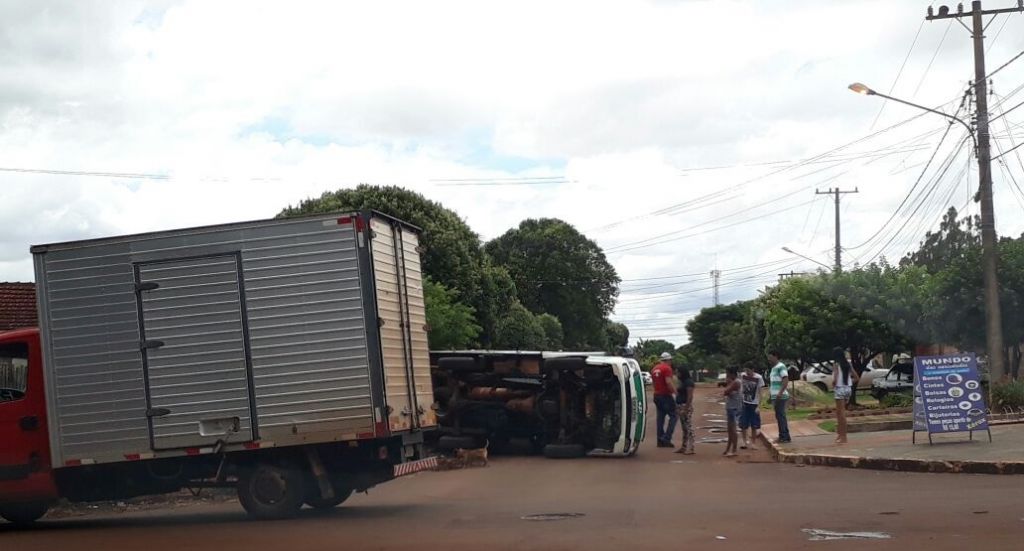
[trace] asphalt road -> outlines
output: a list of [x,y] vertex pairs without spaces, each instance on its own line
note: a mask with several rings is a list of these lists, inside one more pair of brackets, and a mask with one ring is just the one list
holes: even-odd
[[[308,511],[294,521],[250,522],[236,503],[206,503],[166,510],[44,521],[37,528],[21,532],[0,524],[0,551],[72,551],[83,550],[190,551],[246,549],[321,550],[364,549],[493,550],[572,549],[632,551],[642,549],[930,549],[1020,549],[1024,528],[1024,512],[1019,505],[1024,494],[1024,478],[1013,476],[896,473],[771,464],[764,452],[749,453],[735,460],[720,457],[725,444],[698,444],[697,455],[684,457],[653,446],[653,425],[645,447],[636,458],[556,461],[530,457],[493,458],[489,467],[421,474],[385,484],[326,513]],[[884,532],[892,537],[887,540],[811,541],[804,529]],[[711,389],[701,389],[694,424],[708,426],[706,412],[719,413],[720,406],[707,399]],[[584,516],[554,521],[523,521],[522,516],[539,513],[579,513]]]

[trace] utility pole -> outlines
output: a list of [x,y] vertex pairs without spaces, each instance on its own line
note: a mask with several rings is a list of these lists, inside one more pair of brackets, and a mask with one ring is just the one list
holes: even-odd
[[808,272],[796,272],[791,270],[790,272],[786,273],[782,273],[778,274],[780,283],[786,279],[798,276],[808,275]]
[[834,270],[837,274],[842,271],[841,254],[842,256],[841,241],[840,199],[843,194],[859,193],[858,187],[852,190],[840,190],[838,187],[834,189],[830,187],[828,191],[820,191],[816,189],[815,193],[819,195],[834,195],[835,213],[835,252],[834,256],[835,262]]
[[974,87],[976,107],[976,140],[979,175],[979,185],[982,244],[982,261],[986,315],[986,333],[991,381],[999,381],[1006,373],[1003,358],[1004,352],[997,272],[997,238],[995,230],[991,165],[988,101],[988,77],[985,66],[984,31],[986,27],[984,16],[1015,12],[1024,13],[1024,0],[1018,0],[1016,8],[983,10],[981,0],[973,0],[971,12],[963,12],[963,4],[959,4],[956,13],[950,13],[948,6],[941,6],[936,15],[930,6],[926,19],[933,20],[971,18],[972,24],[970,30],[973,39],[975,71]]
[[715,269],[710,272],[713,284],[713,302],[714,306],[719,306],[719,291],[721,271],[719,269]]

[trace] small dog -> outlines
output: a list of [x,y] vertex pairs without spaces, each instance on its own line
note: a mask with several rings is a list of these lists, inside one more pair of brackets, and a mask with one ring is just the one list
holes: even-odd
[[484,447],[477,449],[455,449],[455,457],[457,461],[461,462],[464,467],[484,467],[488,466],[488,442]]

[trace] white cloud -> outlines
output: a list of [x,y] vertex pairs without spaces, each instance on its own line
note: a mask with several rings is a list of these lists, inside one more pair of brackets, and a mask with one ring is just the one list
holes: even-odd
[[[780,271],[816,269],[816,265],[781,253],[783,244],[829,264],[833,214],[813,187],[859,187],[861,194],[846,198],[844,241],[851,247],[872,235],[906,194],[938,136],[915,142],[922,147],[870,163],[812,164],[796,169],[757,163],[807,158],[868,134],[882,103],[848,93],[846,84],[859,79],[887,92],[925,13],[918,2],[800,0],[791,2],[717,1],[514,2],[184,2],[77,2],[57,9],[30,3],[0,5],[0,166],[168,174],[169,180],[130,180],[0,172],[0,217],[10,222],[0,238],[0,279],[30,280],[29,244],[271,216],[304,198],[362,182],[405,185],[455,209],[486,239],[496,236],[526,217],[557,216],[590,231],[626,280],[723,270],[722,300],[748,297]],[[959,27],[951,27],[936,61],[928,68],[947,23],[926,23],[894,93],[933,106],[957,97],[971,76],[969,41]],[[642,333],[682,340],[684,320],[710,301],[710,279],[701,275],[665,280],[626,281],[619,313]],[[992,67],[1024,48],[1024,18],[1008,19],[990,29]],[[843,151],[846,155],[884,149],[943,125],[942,120],[925,118]],[[570,183],[526,186],[450,186],[437,179],[564,175]],[[999,231],[1019,234],[1024,224],[1001,174],[996,172]],[[1011,93],[1024,77],[1023,60],[996,76],[996,92]],[[901,106],[887,105],[873,129],[884,128],[915,113]],[[649,213],[720,191],[714,200],[669,215]],[[926,205],[889,252],[914,243],[909,229],[942,206]],[[718,170],[683,170],[718,165],[752,165]],[[743,272],[731,268],[767,264]]]

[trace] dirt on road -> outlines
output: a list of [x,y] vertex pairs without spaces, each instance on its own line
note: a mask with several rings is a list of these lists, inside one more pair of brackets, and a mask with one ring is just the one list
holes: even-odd
[[[424,473],[386,484],[325,513],[309,511],[290,521],[258,522],[248,520],[237,503],[217,501],[156,509],[116,511],[46,520],[31,530],[15,530],[9,525],[0,525],[0,551],[62,551],[99,550],[190,551],[252,549],[322,550],[405,549],[457,551],[540,550],[741,549],[745,550],[804,549],[1020,549],[1024,520],[1019,504],[1024,487],[1024,477],[900,473],[796,466],[770,462],[765,451],[747,452],[732,460],[720,456],[725,444],[697,444],[697,455],[683,456],[654,446],[654,426],[649,427],[647,441],[636,458],[550,461],[539,457],[492,457],[489,467]],[[721,409],[713,388],[699,388],[694,425],[711,428]],[[813,541],[817,530],[836,532],[878,532],[891,538]],[[701,428],[697,437],[721,436]],[[540,514],[556,514],[540,519],[523,518]]]

